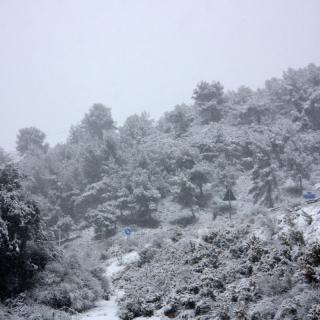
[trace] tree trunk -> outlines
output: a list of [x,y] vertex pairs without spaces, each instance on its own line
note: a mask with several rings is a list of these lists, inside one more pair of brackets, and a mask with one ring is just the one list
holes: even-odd
[[194,210],[193,206],[192,205],[190,209],[191,209],[192,216],[195,217]]
[[268,206],[269,208],[273,208],[274,206],[274,204],[272,196],[272,186],[269,180],[268,182],[267,197],[268,198],[267,203],[268,201]]
[[214,221],[217,217],[216,211],[213,211],[212,216],[212,220]]
[[203,197],[203,185],[201,184],[200,183],[199,187],[201,198]]
[[258,111],[257,116],[257,122],[260,126],[261,122],[261,115],[260,111]]
[[299,175],[299,186],[301,196],[303,193],[303,186],[302,179],[302,175]]

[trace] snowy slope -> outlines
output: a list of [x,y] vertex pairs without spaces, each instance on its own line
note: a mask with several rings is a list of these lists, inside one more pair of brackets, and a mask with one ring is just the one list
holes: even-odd
[[308,242],[319,241],[320,239],[320,203],[316,203],[314,204],[310,204],[303,207],[298,213],[299,214],[295,220],[296,228],[304,234],[304,239]]
[[315,202],[317,203],[307,204],[308,203],[303,204],[296,209],[292,209],[291,211],[286,213],[282,212],[276,217],[275,222],[279,227],[282,232],[286,233],[291,230],[302,232],[305,242],[309,243],[317,241],[320,241],[320,202]]
[[[118,311],[117,303],[117,299],[123,295],[123,292],[119,290],[115,290],[109,301],[103,300],[97,302],[96,307],[78,316],[73,320],[121,320],[117,315]],[[116,258],[112,258],[106,261],[104,267],[106,271],[105,275],[108,279],[110,284],[112,284],[112,277],[123,270],[125,267],[139,259],[139,255],[136,251],[132,251],[122,256],[120,259]]]

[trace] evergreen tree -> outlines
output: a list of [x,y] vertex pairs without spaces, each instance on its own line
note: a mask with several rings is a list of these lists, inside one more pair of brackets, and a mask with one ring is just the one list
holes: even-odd
[[48,255],[43,245],[44,235],[41,228],[40,212],[35,202],[29,199],[25,194],[21,186],[22,177],[16,168],[11,165],[7,165],[2,169],[0,169],[0,297],[3,298],[21,291],[31,286],[33,278],[37,271],[43,269],[48,259]]
[[278,180],[276,171],[276,167],[272,160],[271,160],[269,156],[261,153],[258,156],[256,165],[252,173],[252,178],[253,186],[250,190],[249,193],[253,195],[254,202],[259,203],[269,208],[273,208],[278,197]]
[[120,139],[122,143],[126,146],[131,147],[141,144],[144,138],[151,134],[153,130],[153,120],[151,120],[149,116],[145,111],[140,115],[133,115],[127,118],[123,125],[120,129]]
[[252,97],[254,93],[249,87],[244,86],[240,86],[236,92],[232,92],[231,95],[231,101],[233,105],[239,106],[247,104],[248,102]]
[[[309,98],[308,102],[305,104],[304,108],[304,112],[308,119],[310,123],[311,128],[315,129],[316,130],[320,130],[320,83],[318,87],[319,88],[314,89],[314,91]],[[320,70],[319,73],[320,75]]]
[[42,131],[35,127],[30,127],[28,128],[24,128],[19,130],[19,132],[17,136],[17,144],[16,148],[20,155],[26,155],[24,154],[29,153],[46,152],[48,149],[48,144],[45,144],[45,140],[46,136]]
[[214,81],[210,83],[203,81],[201,81],[194,90],[192,99],[194,99],[197,107],[198,107],[199,113],[202,119],[203,123],[217,122],[221,120],[222,116],[222,107],[225,102],[224,89],[220,82],[216,82]]
[[303,190],[303,179],[308,179],[310,176],[309,171],[311,166],[313,162],[313,158],[307,153],[307,150],[304,150],[303,146],[298,140],[297,142],[293,137],[286,145],[284,152],[284,161],[286,166],[286,170],[290,175],[292,179],[296,182],[299,189],[299,192],[302,196]]
[[105,107],[103,104],[94,104],[91,108],[82,121],[82,125],[85,130],[93,137],[97,137],[99,139],[103,139],[104,133],[115,128],[115,124],[113,118],[112,120],[111,112],[110,108]]
[[135,213],[138,219],[142,218],[146,218],[146,219],[150,218],[152,212],[154,212],[157,208],[158,203],[161,197],[159,191],[154,188],[149,178],[149,171],[138,168],[134,173],[131,179],[131,185],[132,191],[131,195]]
[[256,124],[260,125],[265,123],[268,120],[272,119],[273,115],[273,111],[270,104],[266,94],[264,90],[258,90],[255,95],[253,95],[246,105],[246,108],[244,112],[240,114],[240,119],[243,124]]
[[194,206],[195,206],[197,202],[196,195],[196,189],[194,185],[185,177],[183,176],[180,180],[179,182],[178,189],[175,195],[175,199],[179,205],[180,204],[183,208],[187,208],[190,209],[193,217],[195,216],[194,210]]
[[165,118],[166,122],[171,124],[173,130],[176,138],[180,137],[188,131],[193,120],[193,116],[192,116],[190,111],[186,105],[176,105],[173,111],[166,113]]
[[114,203],[104,203],[106,204],[99,205],[96,209],[92,209],[88,211],[86,217],[89,222],[94,225],[95,234],[99,238],[110,237],[116,232],[117,210],[113,204]]
[[123,215],[125,211],[131,211],[132,209],[132,198],[129,191],[125,188],[122,188],[117,194],[116,206],[118,210],[119,210],[121,215]]
[[203,197],[203,186],[209,182],[210,181],[209,174],[210,176],[210,172],[208,168],[203,164],[197,164],[190,172],[190,181],[199,188],[200,196]]

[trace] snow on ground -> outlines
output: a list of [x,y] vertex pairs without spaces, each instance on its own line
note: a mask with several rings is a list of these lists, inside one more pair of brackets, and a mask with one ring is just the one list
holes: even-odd
[[314,190],[319,191],[320,191],[320,183],[316,183],[313,187]]
[[[305,203],[301,207],[288,213],[280,215],[279,220],[279,225],[280,229],[284,232],[288,232],[292,228],[295,230],[302,232],[305,241],[308,242],[320,241],[320,201],[319,202],[309,204]],[[292,220],[288,223],[288,219]]]
[[136,251],[132,251],[120,257],[118,257],[112,258],[107,261],[107,266],[105,267],[106,273],[105,271],[105,276],[110,279],[113,275],[122,271],[123,271],[126,266],[137,261],[139,259],[139,255]]
[[153,316],[151,317],[146,317],[148,318],[144,317],[142,317],[134,318],[137,320],[163,320],[168,318],[166,317],[167,318],[163,318],[163,316]]
[[[120,320],[117,314],[118,312],[117,299],[121,297],[125,293],[120,290],[115,290],[113,294],[108,301],[104,300],[99,301],[96,303],[96,307],[78,316],[74,316],[72,320]],[[133,263],[139,259],[139,255],[136,251],[132,251],[118,258],[112,258],[106,261],[105,266],[105,275],[108,279],[111,286],[112,283],[112,277],[116,274],[122,271],[127,266]]]
[[310,204],[305,206],[299,211],[299,215],[295,221],[297,229],[302,232],[303,232],[305,240],[308,242],[319,241],[320,239],[320,203],[313,203],[315,204]]
[[120,319],[117,315],[118,309],[116,301],[117,297],[116,295],[115,295],[111,297],[109,301],[103,300],[97,302],[96,307],[86,312],[75,318],[74,316],[74,320],[103,320],[101,319],[108,320],[120,320]]

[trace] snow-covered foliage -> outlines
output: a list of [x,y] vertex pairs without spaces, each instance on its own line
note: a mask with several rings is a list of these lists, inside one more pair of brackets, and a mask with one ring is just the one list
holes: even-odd
[[64,308],[66,311],[69,308],[76,311],[83,311],[93,306],[96,300],[103,297],[107,298],[108,294],[108,285],[107,281],[103,276],[101,270],[93,270],[90,272],[81,267],[80,262],[73,256],[65,260],[59,261],[54,261],[48,264],[43,272],[38,275],[37,284],[30,294],[33,300],[34,300],[38,303],[47,305],[55,309]]
[[142,251],[140,260],[123,275],[120,281],[121,287],[125,290],[125,294],[120,300],[120,318],[127,320],[142,316],[147,317],[160,313],[169,318],[184,319],[303,319],[309,313],[315,313],[320,302],[318,284],[317,269],[320,264],[318,243],[309,245],[293,238],[287,241],[280,237],[269,243],[264,242],[255,237],[247,228],[222,231],[212,231],[203,235],[201,240],[197,242],[188,239],[187,235],[165,242],[157,247],[149,247]]
[[[121,244],[118,235],[126,225],[138,232],[142,228],[158,229],[172,239],[160,241],[151,246],[144,238],[135,249],[139,250],[139,260],[123,268],[113,285],[124,288],[125,294],[120,300],[121,311],[120,317],[125,320],[141,317],[157,316],[181,319],[317,319],[319,312],[319,245],[312,240],[319,240],[318,213],[303,206],[297,209],[304,191],[311,190],[320,180],[320,94],[320,68],[311,64],[302,69],[286,71],[281,78],[268,80],[263,88],[255,90],[241,86],[237,91],[225,92],[221,82],[199,82],[193,93],[193,103],[189,105],[178,105],[155,123],[146,113],[130,116],[118,129],[112,117],[110,109],[101,104],[94,104],[79,124],[71,128],[67,141],[51,148],[45,142],[45,134],[35,128],[22,129],[19,133],[17,149],[21,157],[16,163],[25,175],[23,191],[39,203],[34,208],[14,185],[13,190],[1,190],[1,247],[10,253],[23,251],[26,243],[34,241],[42,227],[59,239],[62,233],[66,242],[74,231],[95,230],[95,239],[115,247],[115,241]],[[37,301],[57,308],[62,305],[82,310],[92,305],[94,300],[102,296],[101,279],[76,263],[71,263],[70,270],[65,261],[54,259],[34,272],[39,278]],[[182,232],[171,237],[168,225],[173,229],[178,225],[194,232],[200,226],[211,227],[200,239]],[[232,188],[238,203],[232,209],[223,199],[227,188]],[[0,149],[0,168],[10,160]],[[12,229],[8,217],[13,217],[18,226]],[[27,260],[32,270],[39,264]],[[135,244],[126,242],[127,249]],[[238,228],[231,226],[233,220]]]
[[28,288],[32,285],[34,277],[38,269],[43,269],[53,253],[49,253],[49,247],[44,244],[45,237],[42,231],[40,213],[39,209],[35,202],[26,195],[22,187],[22,177],[18,170],[12,165],[7,165],[2,169],[0,169],[0,266],[0,298],[4,298],[18,293]]

